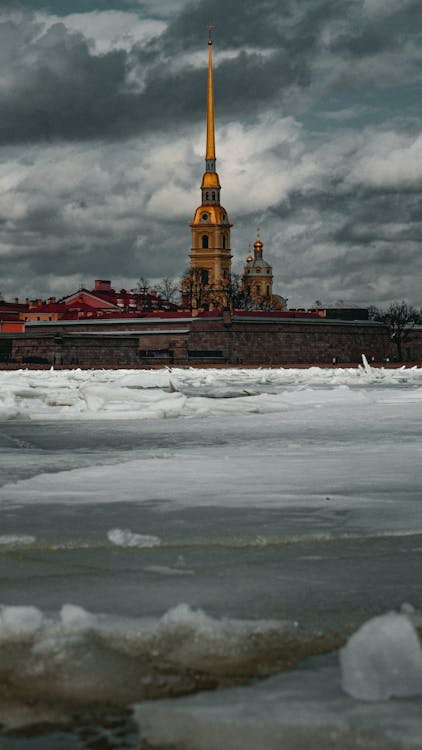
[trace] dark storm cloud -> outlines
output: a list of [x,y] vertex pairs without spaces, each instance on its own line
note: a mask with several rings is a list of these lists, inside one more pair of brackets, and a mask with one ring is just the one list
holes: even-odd
[[[177,66],[181,54],[203,50],[210,13],[209,3],[201,2],[184,9],[159,37],[128,52],[119,50],[97,55],[88,40],[59,23],[44,32],[27,14],[0,24],[0,41],[7,83],[0,91],[0,143],[61,139],[123,138],[157,128],[165,130],[169,124],[191,121],[203,114],[204,84],[204,69]],[[239,53],[219,62],[217,75],[219,117],[242,115],[249,110],[252,115],[262,108],[279,107],[283,93],[293,86],[305,90],[312,82],[315,56],[321,52],[321,31],[332,23],[344,18],[342,35],[334,38],[330,47],[339,55],[379,51],[385,43],[390,48],[399,43],[400,33],[392,28],[386,37],[373,21],[362,33],[353,26],[359,3],[352,4],[356,13],[350,14],[350,3],[343,0],[317,2],[285,0],[282,6],[275,0],[264,0],[260,3],[250,0],[215,0],[212,13],[219,24],[216,33],[220,53],[226,48]],[[133,77],[144,80],[141,90],[133,82]]]
[[[176,13],[165,0],[159,2],[173,13],[164,32],[152,39],[99,53],[92,40],[66,26],[66,13],[153,8],[155,3],[51,0],[42,4],[25,1],[25,11],[0,22],[0,59],[3,73],[0,89],[0,153],[6,162],[9,153],[11,187],[0,193],[1,289],[19,292],[22,277],[28,294],[63,293],[103,275],[133,286],[141,275],[151,278],[181,274],[187,266],[190,237],[187,221],[199,195],[194,190],[177,217],[168,210],[177,194],[199,184],[202,166],[195,146],[187,146],[177,162],[173,141],[182,149],[204,128],[207,23],[215,22],[215,78],[219,160],[225,200],[228,192],[227,161],[236,187],[227,206],[234,222],[233,247],[237,267],[243,261],[257,224],[263,228],[266,255],[273,265],[277,291],[289,297],[292,306],[319,299],[355,299],[378,303],[392,299],[396,281],[401,285],[399,295],[419,304],[419,288],[422,199],[415,108],[419,105],[409,83],[417,81],[416,33],[422,12],[422,5],[412,0],[398,4],[353,0],[220,0],[192,3]],[[318,99],[333,115],[356,108],[353,122],[311,117]],[[42,9],[64,18],[46,30],[31,11]],[[233,158],[223,157],[224,143],[229,138],[241,155],[233,169]],[[379,125],[367,125],[375,108]],[[162,152],[151,162],[148,156],[165,144]],[[308,123],[298,115],[310,113]],[[404,93],[397,106],[400,84]],[[3,8],[19,7],[3,1]],[[131,173],[132,161],[140,166]],[[384,85],[384,101],[378,94]]]
[[[175,69],[169,57],[166,35],[144,49],[134,50],[130,56],[123,49],[96,56],[82,35],[68,31],[63,24],[57,23],[43,34],[40,26],[25,16],[17,20],[9,20],[0,25],[3,58],[7,58],[7,85],[0,91],[0,108],[2,115],[0,126],[0,144],[60,139],[122,138],[154,128],[166,129],[169,122],[184,122],[203,113],[204,87],[203,70],[195,68]],[[308,74],[306,65],[297,58],[291,58],[282,50],[277,50],[268,60],[257,54],[247,54],[241,51],[236,58],[224,61],[219,72],[219,108],[221,113],[241,112],[256,102],[270,102],[280,89],[293,83],[305,85]],[[141,94],[128,83],[127,75],[135,65],[145,80]]]
[[0,107],[2,114],[0,125],[0,143],[7,143],[44,140],[56,138],[92,138],[101,136],[111,119],[119,128],[119,115],[124,106],[124,95],[120,93],[125,80],[125,52],[117,51],[101,56],[91,56],[86,39],[78,34],[68,32],[63,24],[56,24],[40,37],[41,29],[35,22],[9,20],[0,26],[0,40],[2,44],[2,56],[9,56],[6,78],[7,85],[3,87],[0,96]]
[[71,13],[86,12],[101,10],[107,11],[113,9],[118,9],[135,7],[139,7],[139,3],[135,0],[0,0],[0,9],[14,10],[16,11],[25,10],[34,12],[39,11],[44,11],[55,14],[64,15]]

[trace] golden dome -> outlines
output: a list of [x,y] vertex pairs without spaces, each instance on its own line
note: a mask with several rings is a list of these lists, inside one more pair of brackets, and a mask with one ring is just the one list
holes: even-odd
[[202,205],[197,208],[191,225],[197,225],[201,224],[210,225],[208,224],[215,225],[231,226],[225,208],[219,205],[211,204],[213,205]]
[[258,249],[262,249],[263,248],[263,244],[261,240],[259,239],[257,239],[254,244],[254,248]]
[[219,175],[215,172],[205,172],[202,181],[201,188],[208,188],[213,189],[220,188]]
[[248,263],[253,261],[253,257],[252,256],[250,252],[247,258],[247,261]]

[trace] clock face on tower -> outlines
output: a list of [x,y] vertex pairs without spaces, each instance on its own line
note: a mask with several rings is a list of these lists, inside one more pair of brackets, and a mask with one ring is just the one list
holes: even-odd
[[209,217],[207,213],[205,211],[201,216],[202,220],[207,221]]

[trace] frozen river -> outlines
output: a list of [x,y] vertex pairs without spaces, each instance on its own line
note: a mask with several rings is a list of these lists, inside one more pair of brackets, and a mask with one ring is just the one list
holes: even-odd
[[[422,630],[422,436],[422,370],[375,370],[366,365],[354,370],[288,370],[26,371],[0,373],[0,726],[0,749],[162,748],[180,750],[297,750],[304,748],[422,748],[422,654],[416,634]],[[358,651],[346,641],[366,622]]]

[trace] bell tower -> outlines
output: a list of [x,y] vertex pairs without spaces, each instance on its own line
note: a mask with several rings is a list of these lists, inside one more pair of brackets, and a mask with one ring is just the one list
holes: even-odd
[[213,66],[212,54],[213,42],[211,33],[212,26],[208,26],[208,69],[205,171],[201,182],[201,204],[196,210],[190,226],[192,231],[192,245],[190,255],[190,278],[201,285],[202,296],[200,303],[193,301],[193,307],[203,307],[211,309],[225,307],[227,303],[227,289],[230,283],[231,265],[230,232],[231,225],[226,211],[220,203],[221,184],[216,169],[214,113]]

